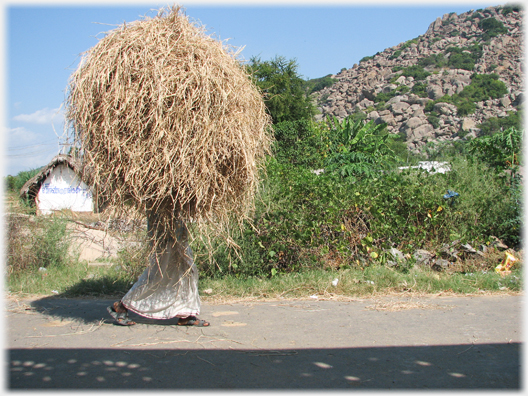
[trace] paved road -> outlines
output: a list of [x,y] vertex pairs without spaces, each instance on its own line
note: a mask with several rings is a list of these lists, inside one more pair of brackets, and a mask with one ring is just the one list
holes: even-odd
[[223,304],[203,304],[201,317],[212,322],[209,328],[176,327],[174,321],[159,323],[131,315],[140,324],[130,327],[115,326],[105,309],[113,301],[99,300],[47,298],[31,301],[6,300],[6,339],[8,364],[7,387],[14,390],[57,389],[183,389],[188,390],[267,389],[282,390],[305,389],[521,389],[521,315],[522,296],[499,296],[397,298],[362,299],[346,302],[305,300]]

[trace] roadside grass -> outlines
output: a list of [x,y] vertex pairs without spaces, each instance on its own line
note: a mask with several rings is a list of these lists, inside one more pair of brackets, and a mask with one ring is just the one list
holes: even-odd
[[[271,278],[248,278],[244,279],[228,276],[221,279],[200,279],[201,300],[207,301],[237,299],[259,300],[270,299],[332,299],[361,297],[366,298],[377,295],[394,294],[429,294],[450,293],[460,295],[491,293],[516,293],[522,291],[521,270],[515,270],[510,274],[504,277],[494,272],[486,272],[462,274],[458,273],[452,274],[441,273],[428,269],[413,268],[405,274],[380,265],[374,265],[364,270],[356,269],[348,269],[340,271],[308,270],[301,273],[282,274]],[[338,280],[336,286],[331,282]]]
[[[212,302],[229,300],[302,299],[335,299],[364,298],[386,294],[430,294],[449,293],[459,295],[490,293],[522,293],[522,255],[509,274],[504,277],[494,271],[505,253],[490,247],[484,258],[475,254],[476,260],[466,260],[455,267],[439,272],[427,267],[420,267],[411,262],[401,267],[390,267],[373,259],[363,268],[352,263],[340,267],[310,268],[288,272],[278,272],[272,275],[261,273],[257,277],[238,273],[226,273],[221,276],[208,276],[201,263],[198,263],[201,276],[199,287],[202,300]],[[59,297],[122,297],[141,274],[147,263],[147,244],[141,244],[141,235],[123,232],[133,243],[124,245],[116,257],[98,260],[100,265],[92,265],[80,260],[77,252],[71,248],[73,240],[68,230],[68,216],[35,216],[19,213],[15,215],[6,216],[7,258],[4,270],[6,291],[13,296],[55,295]]]
[[[262,278],[254,277],[242,278],[229,275],[220,279],[205,278],[200,280],[199,285],[201,299],[208,302],[233,300],[300,299],[314,299],[367,298],[371,296],[395,294],[429,294],[450,293],[460,295],[518,293],[522,291],[522,275],[520,269],[515,269],[508,275],[502,276],[494,272],[456,273],[449,274],[437,272],[429,269],[413,268],[407,273],[402,273],[381,265],[374,265],[363,270],[357,269],[348,269],[337,271],[309,270],[298,273],[281,274],[270,278]],[[77,262],[63,268],[51,268],[45,272],[33,269],[24,273],[10,276],[7,284],[10,295],[56,295],[60,297],[121,297],[128,291],[136,279],[117,265],[96,267],[88,266],[84,263]],[[332,283],[337,278],[337,285]]]

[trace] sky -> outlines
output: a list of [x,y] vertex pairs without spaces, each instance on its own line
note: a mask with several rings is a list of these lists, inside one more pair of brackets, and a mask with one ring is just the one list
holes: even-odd
[[[125,3],[96,0],[92,2],[34,2],[4,2],[0,11],[4,21],[2,78],[3,96],[1,118],[3,122],[0,146],[3,150],[2,177],[44,166],[57,154],[65,141],[65,123],[63,114],[69,77],[75,70],[83,53],[95,45],[106,33],[125,23],[155,15],[157,10],[174,3],[139,2],[129,1]],[[427,6],[411,1],[351,1],[305,2],[268,0],[264,3],[222,2],[178,1],[189,17],[204,25],[209,33],[235,47],[243,47],[241,54],[243,60],[258,57],[263,61],[279,56],[296,60],[301,78],[310,79],[338,73],[342,68],[350,68],[361,59],[424,34],[435,19],[451,12],[461,13],[507,3],[479,1],[429,1]]]

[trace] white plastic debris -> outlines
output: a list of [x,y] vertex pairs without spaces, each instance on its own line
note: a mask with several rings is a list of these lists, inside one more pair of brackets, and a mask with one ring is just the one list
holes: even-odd
[[311,295],[310,298],[314,299],[318,299],[318,296],[316,295]]
[[333,280],[332,283],[332,284],[334,287],[337,286],[339,280],[337,278]]
[[40,267],[38,271],[41,272],[47,272],[47,269],[43,267]]
[[60,293],[56,290],[52,290],[52,293],[54,294],[58,294]]

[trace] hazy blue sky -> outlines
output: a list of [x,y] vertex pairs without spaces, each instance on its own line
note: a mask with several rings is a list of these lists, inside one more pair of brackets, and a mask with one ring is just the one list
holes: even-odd
[[[2,176],[43,166],[58,152],[59,136],[63,135],[64,121],[62,111],[69,77],[79,63],[81,53],[94,46],[104,33],[125,22],[131,22],[145,16],[153,16],[156,10],[172,3],[109,3],[97,2],[78,5],[72,2],[46,3],[8,3],[3,4],[5,21],[4,40],[4,129],[2,145],[5,149]],[[320,2],[300,4],[272,1],[266,6],[248,6],[243,3],[220,3],[180,2],[189,17],[200,21],[212,33],[236,47],[245,47],[241,54],[245,60],[255,56],[268,60],[278,55],[297,60],[300,74],[305,78],[315,78],[339,72],[343,68],[350,68],[362,58],[424,34],[435,19],[449,12],[460,14],[469,10],[504,4],[484,1],[459,2],[455,1],[433,2],[426,6],[415,3],[381,2],[374,0],[369,2],[324,3]]]

